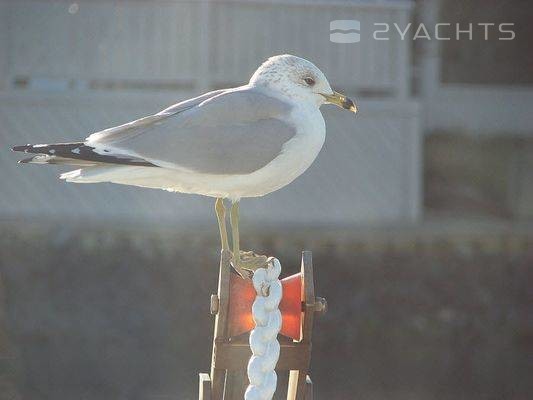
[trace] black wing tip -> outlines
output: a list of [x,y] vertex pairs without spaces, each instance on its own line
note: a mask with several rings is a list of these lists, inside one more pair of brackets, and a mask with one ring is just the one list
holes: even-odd
[[32,145],[31,144],[27,144],[25,145],[21,145],[12,147],[11,150],[11,151],[18,152],[24,152],[28,150],[28,149],[32,147]]
[[[115,164],[136,166],[157,167],[159,166],[143,159],[130,158],[118,155],[108,154],[102,154],[95,152],[93,147],[86,145],[82,142],[74,142],[72,143],[63,143],[34,145],[30,144],[11,147],[11,150],[15,152],[23,152],[37,155],[32,157],[18,161],[18,163],[26,164],[27,163],[45,163],[54,164],[59,162],[52,162],[52,158],[57,161],[55,157],[59,157],[67,159],[76,160],[93,161],[94,163]],[[39,155],[52,157],[45,161],[40,159]],[[74,161],[72,164],[76,165]]]

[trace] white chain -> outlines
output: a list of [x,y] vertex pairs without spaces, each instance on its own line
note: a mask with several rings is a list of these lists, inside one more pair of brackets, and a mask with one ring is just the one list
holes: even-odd
[[281,329],[282,317],[278,307],[282,297],[282,287],[281,282],[278,278],[281,272],[280,262],[275,258],[269,258],[267,267],[256,269],[252,279],[257,295],[252,307],[252,314],[256,327],[251,331],[249,341],[252,353],[247,369],[248,377],[250,383],[245,393],[245,400],[271,400],[277,385],[277,377],[275,369],[280,353],[280,345],[277,339],[277,335]]

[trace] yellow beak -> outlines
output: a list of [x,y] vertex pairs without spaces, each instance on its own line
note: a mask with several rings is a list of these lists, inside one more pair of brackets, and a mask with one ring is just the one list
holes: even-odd
[[358,111],[356,104],[350,99],[343,94],[337,92],[333,92],[333,94],[320,94],[325,98],[327,103],[333,104],[345,109],[349,110],[355,113]]

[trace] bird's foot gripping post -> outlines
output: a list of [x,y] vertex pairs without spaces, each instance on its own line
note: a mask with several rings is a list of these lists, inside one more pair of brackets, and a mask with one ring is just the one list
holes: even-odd
[[237,259],[232,252],[227,251],[227,253],[230,258],[230,264],[233,269],[243,279],[253,280],[252,279],[255,271],[260,268],[266,268],[268,265],[269,258],[263,255],[256,254],[255,252],[249,251],[240,251]]
[[302,256],[301,272],[283,279],[279,282],[280,265],[278,260],[269,257],[266,267],[257,269],[251,281],[242,279],[236,274],[231,272],[230,262],[231,254],[222,254],[219,275],[218,293],[211,296],[211,312],[216,315],[215,323],[211,370],[211,374],[200,374],[199,400],[270,399],[276,387],[276,372],[290,371],[287,393],[287,400],[312,400],[312,384],[308,374],[311,351],[311,338],[314,314],[326,310],[325,299],[315,298],[311,252],[305,251]]

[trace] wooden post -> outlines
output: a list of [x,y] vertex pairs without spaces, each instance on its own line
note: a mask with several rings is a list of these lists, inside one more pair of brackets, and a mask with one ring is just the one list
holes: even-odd
[[218,290],[217,294],[218,298],[218,306],[215,321],[213,347],[212,354],[211,377],[212,391],[211,395],[213,399],[223,399],[223,395],[225,379],[225,370],[216,367],[217,362],[216,358],[217,356],[216,352],[219,343],[224,343],[227,333],[227,321],[229,298],[229,283],[231,270],[230,259],[230,253],[222,251],[220,260]]
[[[230,299],[231,270],[229,253],[221,254],[218,289],[217,295],[212,295],[211,302],[211,313],[216,314],[212,355],[211,375],[199,374],[199,400],[242,400],[248,383],[246,372],[248,361],[252,353],[248,341],[249,333],[229,338],[229,322],[228,318]],[[326,303],[324,299],[315,298],[313,277],[312,256],[311,251],[304,251],[302,255],[300,279],[302,279],[301,290],[302,312],[303,316],[301,326],[301,341],[296,341],[284,336],[279,336],[280,348],[280,355],[276,368],[276,372],[285,371],[289,372],[289,381],[287,393],[287,400],[313,400],[312,382],[308,374],[311,354],[311,341],[314,316],[315,312],[326,312]]]
[[209,400],[212,398],[211,381],[209,374],[204,373],[200,373],[199,376],[199,400]]
[[306,378],[305,393],[305,400],[313,400],[313,384],[311,379],[309,375],[308,374]]
[[[314,284],[312,262],[312,255],[310,251],[305,251],[302,253],[301,270],[304,281],[302,297],[304,300],[303,305],[304,319],[302,328],[303,332],[301,343],[307,345],[311,352],[311,342],[312,330],[315,307]],[[305,399],[306,381],[310,358],[299,370],[291,370],[289,377],[287,400],[301,400]]]
[[243,400],[245,392],[249,383],[246,369],[240,369],[232,371],[228,370],[226,373],[226,377],[224,395],[224,400]]

